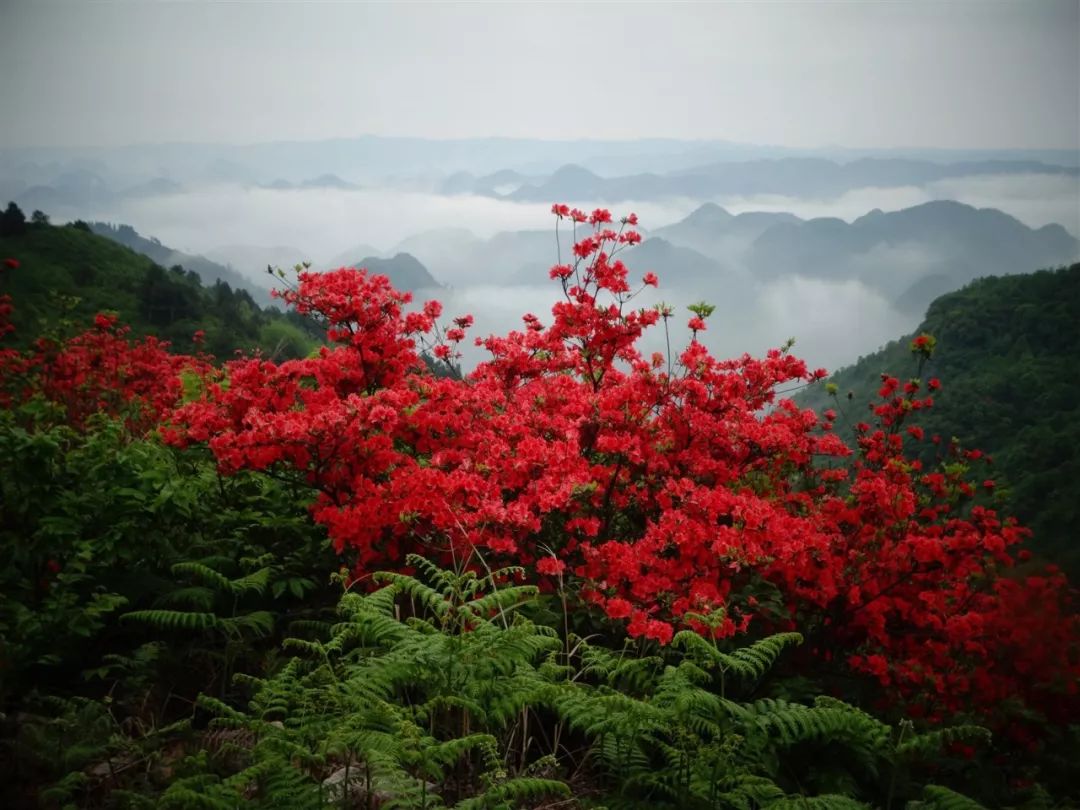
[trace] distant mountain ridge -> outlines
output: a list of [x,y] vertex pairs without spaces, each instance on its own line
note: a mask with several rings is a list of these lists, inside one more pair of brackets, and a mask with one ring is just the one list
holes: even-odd
[[[981,209],[951,201],[936,201],[888,213],[874,211],[849,223],[833,218],[780,222],[767,229],[753,243],[745,261],[754,277],[765,279],[794,274],[826,279],[858,279],[882,291],[894,301],[912,311],[921,311],[939,291],[957,288],[979,276],[1029,272],[1039,268],[1067,264],[1080,258],[1080,243],[1058,224],[1033,229],[997,209]],[[937,277],[935,285],[926,286],[929,277]]]
[[345,190],[360,190],[360,186],[342,179],[334,174],[326,173],[319,176],[295,183],[279,178],[259,186],[263,188],[273,190],[303,190],[322,189]]
[[[707,199],[723,195],[732,196],[770,194],[808,196],[835,196],[854,189],[873,187],[920,186],[946,179],[991,175],[1032,174],[1080,177],[1080,168],[1029,161],[1007,161],[997,160],[944,164],[923,160],[864,158],[845,163],[820,158],[791,157],[740,162],[726,161],[703,165],[663,174],[649,173],[603,177],[577,164],[565,164],[540,183],[528,183],[506,195],[498,195],[514,201],[587,200],[619,201],[676,198]],[[476,184],[473,193],[491,193]]]
[[717,260],[730,260],[746,251],[760,235],[776,224],[803,222],[800,218],[791,213],[781,212],[747,212],[734,215],[715,203],[706,203],[679,222],[657,229],[650,234],[654,238],[663,238],[681,246],[688,247]]
[[0,148],[0,189],[8,198],[16,193],[16,186],[48,185],[53,175],[74,168],[90,168],[118,188],[144,182],[167,171],[169,177],[185,185],[200,182],[267,183],[279,177],[304,178],[331,172],[364,184],[367,178],[436,172],[446,176],[460,171],[482,178],[506,169],[534,176],[549,175],[566,163],[577,163],[608,178],[647,173],[666,174],[722,163],[802,158],[852,163],[861,159],[906,160],[935,164],[984,162],[1041,163],[1071,167],[1080,166],[1080,152],[1074,148],[1042,150],[797,148],[716,140],[686,140],[658,138],[630,140],[548,140],[498,137],[455,139],[435,139],[363,135],[358,137],[296,142],[268,142],[239,145],[163,143],[113,147],[61,148],[39,147]]

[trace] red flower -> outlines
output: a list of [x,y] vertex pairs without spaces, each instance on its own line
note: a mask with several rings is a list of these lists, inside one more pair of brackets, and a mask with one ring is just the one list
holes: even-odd
[[643,277],[643,283],[648,286],[657,287],[658,285],[658,278],[655,273],[651,272],[647,272]]
[[[405,567],[407,554],[419,551],[446,565],[475,549],[494,564],[526,564],[534,577],[572,577],[571,598],[600,607],[632,636],[668,643],[680,628],[705,630],[692,616],[724,615],[711,634],[722,639],[758,626],[819,629],[818,655],[878,681],[879,687],[901,702],[935,694],[934,714],[996,706],[1012,694],[1043,707],[1063,699],[1054,684],[1076,683],[1079,628],[1062,575],[1049,570],[1024,578],[1005,574],[1026,531],[962,494],[976,491],[965,464],[917,462],[904,454],[906,435],[919,436],[916,420],[932,402],[903,392],[898,378],[885,374],[871,415],[857,426],[853,448],[782,392],[823,375],[786,351],[772,350],[764,357],[715,358],[696,338],[706,319],[690,320],[695,339],[671,356],[643,354],[644,334],[672,309],[632,311],[627,267],[615,257],[617,234],[603,227],[611,215],[598,210],[569,264],[555,266],[561,294],[544,322],[530,314],[519,331],[479,341],[491,356],[464,379],[436,377],[421,356],[455,357],[448,344],[425,342],[442,310],[403,312],[410,299],[382,277],[351,271],[301,274],[297,290],[282,293],[288,305],[329,322],[328,345],[311,358],[277,363],[257,358],[235,360],[193,401],[176,406],[184,387],[170,383],[161,394],[147,375],[137,387],[126,382],[135,351],[111,352],[122,340],[113,333],[89,333],[92,354],[77,343],[58,366],[43,348],[40,379],[56,399],[110,404],[133,391],[164,406],[151,412],[169,444],[205,443],[224,473],[290,467],[318,491],[310,514],[359,571]],[[165,366],[174,382],[179,368],[147,350],[146,372]],[[749,592],[760,585],[777,597],[755,606]],[[579,213],[559,205],[555,215],[577,220]],[[427,540],[452,538],[452,553]]]
[[5,258],[3,261],[3,266],[9,269],[19,269],[20,263],[17,259],[13,258]]
[[618,620],[630,617],[633,611],[633,605],[628,601],[621,598],[614,598],[607,600],[605,606],[605,611],[609,618]]
[[648,620],[644,634],[646,638],[653,639],[664,645],[668,644],[671,640],[673,636],[673,627],[668,623],[657,620]]
[[706,330],[706,323],[701,317],[695,316],[689,320],[688,327],[695,332]]
[[552,556],[546,556],[539,559],[536,564],[536,570],[542,574],[555,576],[564,574],[566,567],[564,562]]

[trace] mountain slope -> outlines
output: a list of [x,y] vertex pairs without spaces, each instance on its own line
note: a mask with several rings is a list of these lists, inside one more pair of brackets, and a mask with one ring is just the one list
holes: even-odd
[[[990,452],[995,464],[987,471],[1006,493],[1010,510],[1035,531],[1034,546],[1080,575],[1080,430],[1080,384],[1076,381],[1080,347],[1080,263],[1059,270],[981,279],[933,301],[918,331],[936,336],[938,347],[923,376],[940,378],[942,385],[933,408],[919,418],[928,436],[938,434],[946,441],[955,436],[967,447]],[[911,336],[905,336],[831,376],[838,389],[842,423],[850,424],[864,419],[885,371],[905,379],[916,372],[909,346]],[[837,406],[820,386],[797,397],[801,404],[819,409]],[[934,457],[933,445],[927,441],[924,458]]]
[[410,292],[425,289],[436,289],[442,286],[432,276],[425,266],[409,253],[399,253],[391,258],[381,258],[369,256],[359,261],[351,263],[353,267],[366,269],[370,274],[386,275],[396,289]]
[[195,272],[204,284],[210,285],[219,281],[229,284],[233,288],[246,290],[260,306],[276,305],[265,284],[261,287],[250,278],[205,257],[185,253],[164,245],[153,237],[148,238],[141,235],[130,225],[113,225],[109,223],[94,222],[88,224],[93,232],[127,247],[165,267],[182,266],[184,270]]
[[236,348],[247,350],[261,349],[269,355],[303,356],[313,349],[320,334],[309,322],[293,313],[261,308],[247,291],[219,281],[207,287],[193,270],[165,269],[140,253],[94,233],[84,225],[31,225],[23,235],[0,237],[0,257],[17,259],[18,266],[0,273],[0,292],[13,295],[15,333],[4,340],[6,345],[24,346],[44,329],[63,328],[65,319],[75,321],[77,329],[88,324],[98,311],[113,311],[139,335],[152,334],[172,342],[179,351],[193,351],[196,347],[191,337],[198,329],[206,333],[203,348],[220,357],[229,357]]

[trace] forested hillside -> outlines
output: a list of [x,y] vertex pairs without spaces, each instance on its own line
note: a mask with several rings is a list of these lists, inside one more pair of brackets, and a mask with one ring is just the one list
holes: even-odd
[[[1075,572],[1080,568],[1080,463],[1075,448],[1080,445],[1080,405],[1076,397],[1076,377],[1080,353],[1080,263],[1063,269],[981,279],[933,301],[916,333],[926,333],[937,339],[934,353],[923,371],[924,378],[937,377],[943,386],[935,395],[934,407],[919,417],[928,439],[937,433],[945,443],[955,436],[965,448],[979,448],[990,455],[1000,494],[1012,512],[1034,531],[1033,547]],[[883,372],[906,378],[916,373],[908,335],[836,373],[829,379],[837,388],[835,400],[819,383],[800,396],[801,403],[820,409],[836,407],[840,413],[840,430],[850,430],[855,423],[868,420],[867,409],[875,400]],[[928,441],[921,452],[925,461],[937,456],[941,447]]]
[[221,280],[207,286],[194,270],[177,265],[167,269],[135,251],[94,233],[83,223],[55,227],[40,217],[38,221],[5,228],[0,238],[0,255],[18,258],[20,272],[0,275],[0,293],[10,294],[19,303],[11,319],[16,329],[11,339],[19,346],[38,336],[43,328],[59,328],[64,320],[86,323],[98,312],[112,311],[137,334],[155,335],[170,341],[177,350],[194,350],[193,335],[203,332],[201,348],[223,358],[237,350],[259,349],[275,357],[305,356],[316,344],[319,334],[308,320],[293,313],[261,307],[245,289],[235,289]]
[[[198,275],[204,284],[211,285],[219,281],[228,284],[235,289],[245,289],[260,306],[269,306],[273,301],[269,293],[269,285],[254,284],[250,279],[229,267],[201,256],[184,253],[161,243],[157,238],[140,235],[131,225],[90,222],[89,227],[95,233],[127,247],[151,259],[160,265],[169,267],[180,265]],[[266,281],[265,265],[260,269]],[[279,257],[274,262],[275,266],[281,261]]]

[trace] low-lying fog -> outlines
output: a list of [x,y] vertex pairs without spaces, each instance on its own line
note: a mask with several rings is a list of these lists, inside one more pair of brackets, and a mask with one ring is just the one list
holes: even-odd
[[[478,196],[444,196],[416,191],[307,189],[293,190],[215,186],[172,194],[124,200],[92,210],[52,211],[55,220],[78,218],[130,224],[143,234],[185,252],[210,254],[220,261],[230,256],[260,256],[258,267],[235,266],[263,284],[266,248],[280,245],[282,266],[306,256],[316,267],[360,261],[371,247],[385,255],[411,236],[443,229],[460,229],[440,235],[448,246],[487,239],[503,231],[552,230],[551,251],[542,261],[555,263],[554,221],[546,204],[514,203]],[[831,282],[789,275],[763,284],[747,278],[734,261],[732,275],[680,286],[661,276],[661,289],[651,298],[641,297],[645,306],[661,299],[680,307],[673,344],[685,343],[685,304],[702,299],[718,304],[707,338],[718,354],[756,353],[795,337],[797,353],[812,364],[833,368],[850,362],[916,326],[921,314],[897,312],[881,294],[854,280]],[[951,199],[977,206],[999,208],[1032,227],[1059,222],[1075,235],[1080,233],[1080,195],[1075,177],[1014,175],[951,180],[920,187],[858,189],[828,200],[769,196],[714,200],[732,211],[787,211],[804,218],[831,216],[851,221],[873,209],[896,210],[936,199]],[[451,289],[440,291],[448,316],[469,311],[477,318],[473,334],[503,333],[520,325],[520,315],[529,310],[544,318],[558,290],[539,269],[534,283],[513,274],[513,268],[464,266],[448,257],[436,263],[421,255],[439,282]],[[701,200],[675,200],[607,205],[616,216],[636,210],[646,232],[680,220],[700,206]],[[663,335],[657,330],[646,349],[662,349]],[[635,272],[651,269],[635,267],[632,250],[623,257]],[[481,356],[470,348],[466,358],[469,366]],[[588,201],[566,200],[571,204],[593,207]]]

